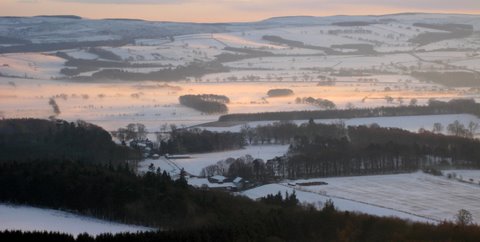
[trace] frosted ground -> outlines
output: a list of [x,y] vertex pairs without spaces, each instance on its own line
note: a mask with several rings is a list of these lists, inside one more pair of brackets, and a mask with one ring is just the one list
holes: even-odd
[[[246,196],[255,199],[271,194],[275,194],[279,191],[283,193],[288,190],[290,194],[294,189],[299,200],[308,203],[321,207],[327,199],[332,199],[338,209],[346,211],[354,211],[383,216],[396,216],[417,221],[454,221],[455,215],[460,209],[465,209],[471,212],[475,223],[480,223],[480,209],[477,204],[480,199],[480,187],[478,183],[472,184],[462,182],[442,176],[438,177],[420,172],[407,174],[349,177],[342,177],[288,181],[283,183],[266,185],[242,192]],[[444,171],[444,175],[448,172],[456,172],[467,177],[474,177],[478,181],[480,171]],[[329,185],[313,186],[305,186],[297,185],[301,182],[323,181]]]
[[[149,33],[160,32],[181,27],[182,31],[173,34],[173,40],[164,37],[149,39],[142,37],[127,45],[119,47],[101,47],[130,63],[165,65],[157,68],[124,68],[132,72],[148,72],[163,69],[166,64],[174,67],[194,61],[212,61],[219,53],[231,53],[225,47],[246,48],[270,52],[278,56],[247,59],[223,63],[231,68],[231,72],[210,74],[196,80],[190,78],[177,82],[164,83],[162,79],[142,82],[102,81],[83,83],[67,80],[60,72],[66,61],[53,55],[55,52],[6,54],[0,54],[0,100],[0,118],[47,118],[54,113],[48,103],[50,97],[54,97],[62,113],[57,117],[71,121],[81,119],[99,125],[110,132],[131,123],[144,123],[151,132],[160,131],[163,124],[174,124],[178,126],[193,126],[217,120],[219,115],[206,115],[178,104],[179,95],[209,93],[226,95],[232,100],[228,106],[231,113],[303,110],[318,110],[318,107],[295,103],[296,96],[331,99],[340,109],[348,106],[365,107],[408,105],[410,99],[416,98],[419,104],[425,104],[428,99],[449,100],[455,98],[473,98],[480,102],[480,92],[474,88],[449,88],[433,83],[426,83],[408,75],[408,70],[434,71],[448,69],[478,71],[480,67],[478,33],[470,38],[445,40],[421,46],[408,41],[422,33],[442,31],[412,26],[416,22],[439,23],[470,23],[476,31],[480,30],[480,19],[475,16],[410,14],[389,16],[345,17],[312,18],[304,17],[280,18],[261,21],[252,25],[232,24],[222,33],[213,27],[198,34],[182,34],[192,27],[176,23],[147,23]],[[480,221],[480,213],[478,207],[478,185],[418,173],[401,175],[319,179],[328,182],[327,186],[308,187],[290,186],[288,182],[263,186],[243,193],[250,197],[255,198],[279,191],[296,191],[301,201],[312,203],[320,207],[330,197],[340,209],[424,221],[450,220],[459,208],[464,208],[472,212],[476,221]],[[36,43],[48,43],[87,40],[102,40],[121,39],[124,29],[132,29],[131,35],[141,34],[143,21],[100,21],[92,20],[72,21],[53,18],[5,19],[0,21],[0,35],[10,36],[10,29],[21,28],[26,30],[22,33]],[[202,168],[229,157],[237,158],[249,154],[256,158],[268,159],[286,152],[287,146],[250,146],[246,149],[206,154],[191,154],[191,159],[181,159],[171,162],[165,159],[147,160],[140,164],[140,170],[145,171],[150,163],[176,175],[182,167],[191,174],[199,174]],[[479,119],[470,115],[457,115],[369,118],[342,120],[348,125],[377,123],[381,126],[403,128],[414,132],[421,128],[430,129],[436,121],[445,126],[456,120],[465,124]],[[341,44],[372,44],[378,55],[325,55],[325,51],[300,48],[293,48],[263,40],[262,35],[275,35],[313,45],[324,47]],[[33,225],[59,225],[61,229],[69,228],[71,223],[59,219],[55,211],[40,211],[27,207],[16,208],[0,206],[0,212],[7,208],[10,215],[34,212],[32,216],[26,216],[25,229],[38,228]],[[63,51],[71,57],[89,60],[102,59],[82,48]],[[279,98],[266,98],[266,92],[273,88],[288,88],[296,92],[294,96]],[[369,26],[331,26],[331,22],[364,21],[377,23]],[[456,171],[464,180],[479,183],[479,174],[474,171]],[[102,228],[100,232],[111,231],[111,223],[97,221],[108,228],[89,222],[84,226],[89,229]],[[322,75],[336,80],[336,86],[316,86]],[[22,28],[21,24],[40,24],[56,27],[36,32],[37,28]],[[355,71],[368,76],[340,76],[332,74],[341,71]],[[229,127],[207,127],[220,131],[238,131],[242,124]],[[192,178],[188,183],[200,186],[206,183],[206,179]],[[51,223],[38,222],[39,217],[47,217]],[[385,96],[394,97],[394,102],[386,103]],[[336,122],[339,120],[316,120],[316,122]],[[253,126],[270,122],[249,122]],[[345,53],[353,50],[334,48]],[[94,72],[81,73],[89,77]],[[62,219],[71,216],[60,213]],[[458,50],[445,51],[445,47]],[[288,25],[280,28],[279,23]],[[81,232],[73,229],[71,233]],[[81,223],[77,220],[71,224]]]
[[204,167],[215,164],[219,161],[229,158],[234,158],[234,159],[250,155],[254,158],[262,159],[265,161],[275,157],[284,155],[288,149],[288,145],[259,145],[257,146],[248,146],[243,149],[210,153],[196,154],[186,154],[189,158],[169,160],[164,158],[156,159],[147,159],[139,163],[139,171],[142,172],[147,171],[150,164],[153,164],[155,168],[159,168],[168,172],[173,175],[179,174],[179,169],[184,168],[187,173],[198,176]]
[[[471,24],[475,30],[480,29],[480,21],[472,16],[415,14],[411,15],[371,16],[313,18],[305,17],[275,18],[250,24],[232,24],[222,30],[207,25],[188,34],[195,27],[179,23],[148,23],[148,30],[162,33],[161,37],[151,39],[142,36],[144,22],[83,20],[79,21],[64,20],[60,18],[27,18],[22,21],[0,18],[0,33],[8,36],[10,28],[40,24],[55,26],[52,30],[36,32],[33,27],[22,35],[29,36],[34,43],[50,43],[66,41],[84,36],[95,39],[121,39],[122,30],[132,28],[132,36],[138,30],[141,37],[126,45],[115,47],[99,47],[118,56],[123,62],[133,64],[152,64],[148,67],[129,67],[122,70],[133,72],[149,72],[187,64],[193,61],[212,61],[220,54],[242,54],[227,47],[274,53],[275,56],[257,57],[221,63],[232,68],[229,72],[209,74],[199,78],[187,78],[179,82],[171,82],[167,85],[161,80],[134,82],[96,80],[88,83],[74,82],[61,74],[60,70],[65,67],[65,60],[54,55],[56,52],[0,54],[0,94],[0,116],[9,118],[28,117],[46,118],[53,114],[47,100],[54,96],[62,111],[58,118],[71,121],[81,119],[97,124],[111,131],[130,123],[144,123],[151,132],[158,131],[163,124],[174,124],[178,126],[191,126],[217,120],[218,115],[206,115],[178,104],[178,95],[210,93],[226,95],[233,101],[228,105],[230,113],[303,110],[318,110],[318,107],[294,103],[295,97],[309,97],[329,99],[341,109],[347,106],[366,107],[407,105],[411,99],[417,99],[419,104],[425,104],[428,99],[449,100],[455,98],[473,98],[480,101],[480,92],[474,88],[449,88],[433,83],[421,81],[409,75],[411,70],[432,71],[445,69],[447,64],[449,69],[474,71],[479,69],[478,50],[480,43],[474,34],[471,38],[445,40],[423,46],[409,41],[422,34],[443,31],[415,26],[417,22],[436,23],[458,22]],[[319,47],[333,48],[347,55],[328,55],[322,50],[287,46],[265,40],[263,35],[273,35]],[[82,47],[61,51],[73,58],[108,61]],[[369,44],[379,53],[364,55],[347,53],[353,50],[334,46],[344,44]],[[280,98],[266,98],[266,92],[273,88],[289,88],[295,92],[295,96]],[[331,24],[343,21],[363,21],[376,23],[366,26],[336,26]],[[336,86],[316,86],[325,77],[336,81]],[[407,129],[429,128],[433,123],[422,123]],[[166,38],[165,31],[178,28],[182,29]],[[337,75],[343,71],[361,73],[356,76]],[[393,97],[394,101],[387,104],[385,96]],[[80,74],[84,76],[92,75],[94,70]],[[110,35],[105,35],[104,28],[109,29]]]
[[[307,97],[324,98],[332,100],[340,109],[351,103],[357,107],[392,106],[401,105],[396,99],[393,103],[387,103],[384,98],[387,94],[395,98],[401,97],[404,104],[412,98],[416,98],[419,104],[425,103],[430,97],[445,100],[462,97],[477,97],[462,90],[453,90],[430,89],[428,85],[423,88],[384,92],[384,86],[396,87],[395,77],[379,77],[386,81],[382,84],[372,85],[371,83],[351,84],[358,79],[350,77],[350,81],[342,79],[337,86],[329,87],[319,86],[311,82],[245,82],[197,83],[185,82],[169,83],[147,82],[132,83],[124,82],[98,83],[81,83],[44,80],[38,80],[7,78],[0,78],[0,116],[8,118],[34,117],[39,118],[47,118],[53,114],[52,109],[48,103],[50,97],[54,97],[62,112],[57,118],[73,121],[79,119],[97,124],[110,131],[123,127],[130,123],[144,123],[151,132],[158,131],[164,123],[180,126],[191,126],[218,120],[219,115],[204,115],[197,111],[179,105],[178,100],[179,95],[209,93],[227,95],[232,101],[228,105],[230,113],[246,113],[274,111],[313,110],[320,110],[313,105],[295,103],[295,97]],[[275,98],[268,98],[265,93],[272,88],[289,88],[296,92],[294,96]],[[422,127],[427,128],[432,126],[434,122],[430,124],[421,123],[410,129],[417,130]]]
[[153,229],[140,226],[129,225],[111,222],[70,213],[57,210],[37,208],[29,206],[14,206],[6,204],[0,204],[0,231],[7,230],[40,231],[62,232],[76,236],[82,233],[87,233],[95,236],[104,233],[116,233],[144,231],[148,231]]

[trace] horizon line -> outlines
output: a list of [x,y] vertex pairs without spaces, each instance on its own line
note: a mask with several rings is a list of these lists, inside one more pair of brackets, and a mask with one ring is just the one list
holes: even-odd
[[104,18],[94,18],[84,17],[80,15],[70,14],[55,14],[49,15],[47,14],[24,16],[16,15],[0,16],[0,18],[38,18],[42,17],[47,18],[68,18],[86,20],[96,20],[103,21],[101,20],[136,21],[155,22],[178,23],[184,23],[207,24],[219,24],[242,23],[250,23],[266,21],[271,19],[280,18],[292,18],[296,17],[317,18],[342,17],[377,17],[397,15],[418,15],[422,14],[443,15],[459,15],[476,16],[480,16],[480,14],[469,13],[447,12],[393,12],[395,13],[375,14],[351,14],[353,15],[345,14],[321,15],[283,15],[273,16],[256,20],[234,21],[205,22],[185,21],[159,20],[153,20],[137,18],[108,17]]

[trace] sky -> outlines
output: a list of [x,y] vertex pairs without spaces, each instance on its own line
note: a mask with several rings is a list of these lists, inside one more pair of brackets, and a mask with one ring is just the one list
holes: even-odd
[[383,14],[405,12],[465,13],[472,14],[480,14],[480,0],[196,0],[195,0],[0,0],[0,16],[24,16],[47,15],[76,15],[92,19],[111,18],[128,18],[167,21],[198,22],[238,22],[255,21],[277,16],[289,16],[304,15],[315,16]]

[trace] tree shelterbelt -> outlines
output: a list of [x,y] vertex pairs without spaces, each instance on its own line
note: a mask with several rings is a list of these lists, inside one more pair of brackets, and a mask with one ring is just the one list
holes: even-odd
[[[424,130],[419,134],[396,128],[383,128],[376,125],[346,127],[344,123],[328,124],[317,124],[312,120],[308,123],[299,125],[289,122],[281,122],[255,127],[244,126],[241,131],[247,143],[254,144],[290,144],[289,151],[285,156],[266,161],[255,159],[248,160],[238,159],[231,162],[230,169],[223,175],[236,176],[242,174],[241,176],[256,180],[271,180],[277,178],[294,178],[357,175],[384,174],[402,172],[409,172],[434,166],[476,168],[480,168],[480,140],[461,135],[445,135]],[[210,171],[221,171],[213,166],[204,169]]]
[[344,109],[309,111],[272,112],[258,113],[251,113],[229,114],[221,116],[218,121],[222,122],[245,121],[261,121],[276,120],[281,121],[298,120],[321,119],[342,119],[351,118],[374,117],[408,116],[421,115],[454,114],[459,114],[466,113],[475,115],[480,117],[480,103],[476,103],[474,99],[456,99],[446,102],[431,99],[433,100],[429,100],[428,105],[421,106],[411,105],[407,106],[391,107],[362,108]]
[[225,96],[221,95],[209,94],[204,94],[200,95],[184,95],[179,97],[179,102],[183,105],[195,109],[204,113],[210,114],[219,113],[224,113],[228,112],[228,107],[225,105],[230,102],[229,98]]

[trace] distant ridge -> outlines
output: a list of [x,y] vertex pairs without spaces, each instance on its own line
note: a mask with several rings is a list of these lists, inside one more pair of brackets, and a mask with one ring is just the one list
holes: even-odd
[[[438,13],[416,12],[404,12],[400,13],[394,13],[374,15],[373,14],[357,15],[346,15],[338,14],[340,15],[319,16],[303,15],[281,16],[277,16],[255,21],[237,22],[200,22],[180,21],[158,20],[152,20],[129,18],[113,18],[93,19],[85,18],[75,15],[49,15],[27,16],[0,16],[1,19],[33,18],[37,17],[44,18],[57,18],[81,20],[83,19],[87,20],[110,21],[121,21],[144,22],[166,23],[181,24],[196,24],[219,25],[226,25],[235,24],[239,25],[250,24],[262,24],[281,23],[293,25],[301,23],[304,24],[330,24],[336,22],[340,22],[357,21],[361,18],[371,18],[394,17],[404,16],[427,15],[445,15],[468,16],[480,16],[480,14],[458,13]],[[346,21],[339,21],[338,18],[346,18]]]
[[282,16],[272,17],[264,20],[262,21],[278,20],[288,19],[295,18],[303,18],[307,19],[310,18],[314,19],[318,17],[314,16],[304,15],[296,15],[298,16],[292,15],[294,16]]
[[101,20],[116,21],[129,21],[144,22],[148,20],[140,19],[124,18],[106,18]]
[[37,15],[39,16],[34,16],[34,17],[51,18],[58,18],[75,19],[80,19],[78,20],[82,19],[82,17],[74,15]]

